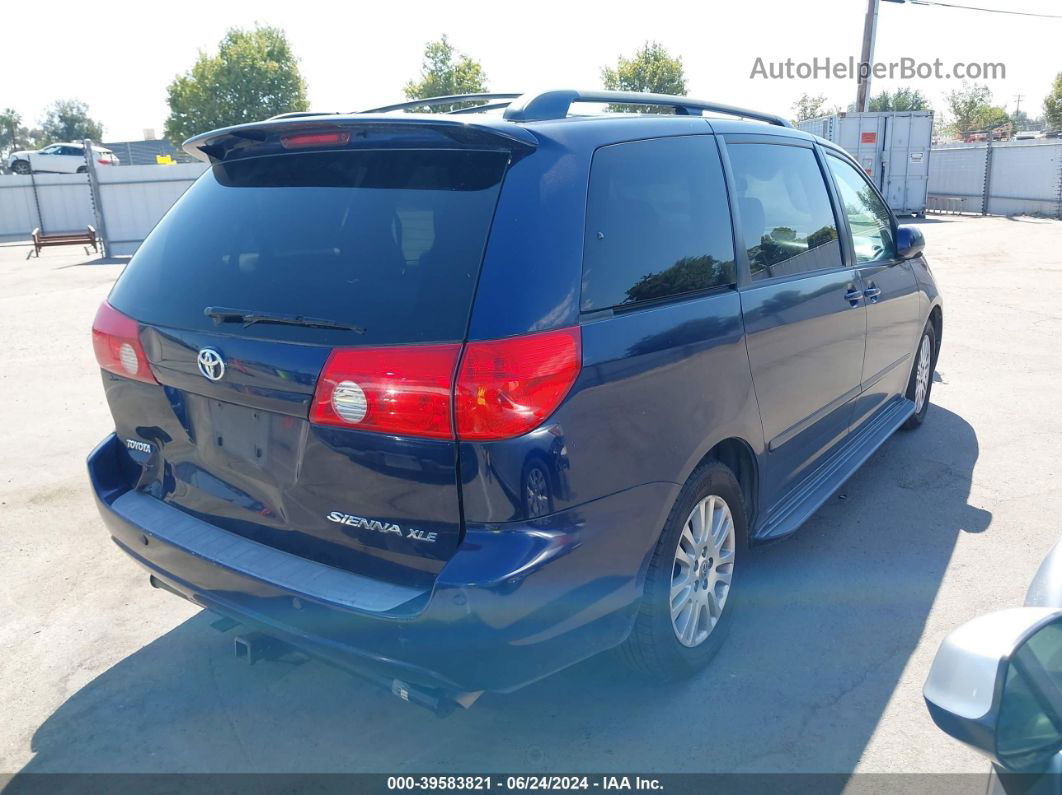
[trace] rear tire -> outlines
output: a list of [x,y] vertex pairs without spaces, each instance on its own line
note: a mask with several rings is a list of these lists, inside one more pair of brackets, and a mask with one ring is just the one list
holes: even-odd
[[[747,544],[747,523],[744,501],[740,486],[732,471],[719,461],[708,461],[695,470],[681,491],[668,517],[648,568],[644,592],[632,632],[620,648],[620,655],[628,665],[659,680],[674,680],[689,676],[706,666],[721,646],[732,622],[735,610],[734,591],[739,558]],[[697,515],[703,505],[704,511],[700,526],[708,528],[699,539]]]
[[918,428],[924,423],[930,404],[930,399],[933,381],[933,374],[936,362],[937,343],[935,330],[931,322],[927,322],[916,349],[906,397],[915,403],[915,411],[901,427],[905,430],[913,430]]
[[76,173],[80,174],[84,174],[87,173],[87,167],[85,166],[81,166],[77,168]]
[[31,167],[29,162],[20,160],[14,162],[11,167],[13,173],[21,175],[29,175],[31,172]]

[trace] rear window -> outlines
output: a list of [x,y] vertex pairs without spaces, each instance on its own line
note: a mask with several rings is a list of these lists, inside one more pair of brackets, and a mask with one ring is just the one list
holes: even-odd
[[508,153],[461,150],[364,150],[274,155],[214,165],[181,198],[140,247],[109,297],[113,306],[146,324],[208,330],[217,328],[203,309],[216,307],[321,318],[364,328],[365,334],[296,326],[224,324],[220,329],[260,337],[335,344],[395,343],[462,340],[475,285]]

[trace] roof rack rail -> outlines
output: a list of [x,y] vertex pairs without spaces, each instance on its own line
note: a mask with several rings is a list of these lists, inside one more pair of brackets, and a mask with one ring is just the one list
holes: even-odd
[[565,118],[569,114],[571,105],[577,102],[648,105],[672,107],[678,115],[700,115],[701,110],[757,120],[784,127],[793,127],[788,120],[780,116],[718,103],[708,102],[680,96],[635,92],[607,91],[584,91],[564,89],[547,91],[535,94],[527,94],[508,104],[503,117],[512,121],[535,121]]
[[[477,93],[432,97],[408,101],[361,111],[358,113],[384,113],[392,111],[449,105],[470,101],[513,100],[522,95],[517,93]],[[477,106],[458,110],[472,112],[487,108],[485,106]],[[508,104],[507,102],[500,105],[495,105],[490,108],[503,107]]]
[[447,111],[446,115],[452,115],[467,114],[506,108],[512,102],[508,101],[495,102],[474,106],[456,109],[456,110]]

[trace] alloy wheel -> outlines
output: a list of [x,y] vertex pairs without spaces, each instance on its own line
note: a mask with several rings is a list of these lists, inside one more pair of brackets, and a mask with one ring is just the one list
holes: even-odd
[[931,372],[931,340],[927,333],[922,338],[919,350],[915,382],[915,413],[917,414],[921,412],[925,404],[928,391]]
[[693,648],[705,641],[718,622],[730,591],[735,557],[736,533],[732,514],[725,500],[715,495],[708,495],[695,505],[682,530],[676,550],[671,581],[670,602],[672,625],[677,638],[682,645]]

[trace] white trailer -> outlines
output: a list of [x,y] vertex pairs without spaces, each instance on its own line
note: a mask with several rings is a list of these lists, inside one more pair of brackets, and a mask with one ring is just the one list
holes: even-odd
[[931,151],[933,120],[933,111],[842,113],[797,123],[799,128],[837,144],[850,153],[872,179],[897,215],[924,215],[927,203],[929,166]]

